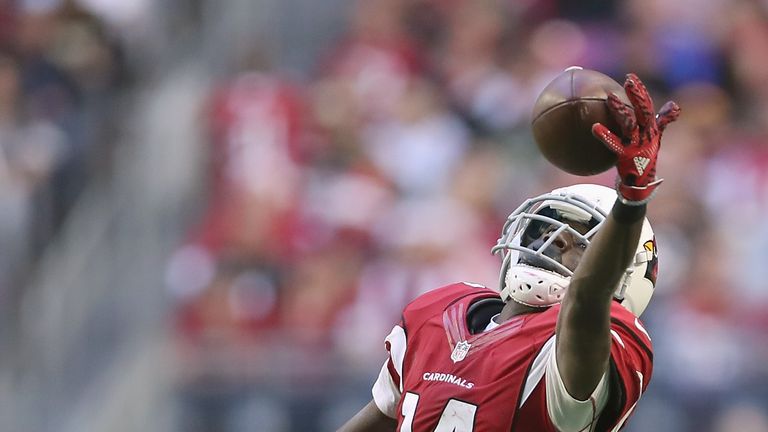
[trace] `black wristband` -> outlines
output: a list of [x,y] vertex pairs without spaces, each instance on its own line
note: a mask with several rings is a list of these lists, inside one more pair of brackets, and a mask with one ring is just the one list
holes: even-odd
[[633,223],[641,219],[646,215],[647,204],[635,205],[628,205],[623,203],[617,199],[611,212],[615,220],[621,223]]

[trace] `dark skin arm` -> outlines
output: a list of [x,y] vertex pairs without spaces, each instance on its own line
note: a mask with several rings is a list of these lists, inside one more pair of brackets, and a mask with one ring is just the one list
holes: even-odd
[[557,336],[556,343],[557,364],[566,389],[570,395],[579,400],[585,400],[589,398],[608,368],[611,344],[610,325],[610,309],[614,291],[632,259],[639,240],[646,209],[645,205],[639,206],[629,206],[617,201],[603,225],[590,243],[573,275],[559,312],[556,331]]
[[396,420],[389,417],[381,412],[372,400],[364,407],[352,418],[340,428],[337,432],[391,432],[395,430],[397,424]]
[[623,87],[633,107],[626,106],[615,93],[607,97],[607,107],[620,126],[621,136],[616,135],[600,123],[593,125],[593,134],[617,155],[617,169],[620,181],[616,187],[621,197],[584,254],[573,275],[559,313],[557,327],[557,363],[567,391],[575,398],[585,400],[589,397],[608,367],[611,343],[610,326],[610,308],[613,293],[623,273],[630,263],[642,229],[645,205],[625,205],[620,199],[636,204],[647,203],[662,180],[656,178],[656,163],[661,143],[661,135],[668,124],[676,120],[681,110],[673,101],[667,102],[658,114],[654,115],[653,102],[646,88],[635,74],[628,74]]

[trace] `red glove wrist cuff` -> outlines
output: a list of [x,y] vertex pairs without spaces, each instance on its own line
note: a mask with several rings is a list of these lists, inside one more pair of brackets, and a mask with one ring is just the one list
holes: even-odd
[[642,205],[648,203],[654,196],[657,188],[663,181],[663,179],[658,179],[645,186],[633,186],[622,184],[620,177],[617,181],[616,188],[619,196],[619,200],[624,204],[629,205]]

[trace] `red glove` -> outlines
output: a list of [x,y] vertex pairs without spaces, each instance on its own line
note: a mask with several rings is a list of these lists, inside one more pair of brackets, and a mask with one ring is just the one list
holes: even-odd
[[675,102],[669,101],[662,108],[659,114],[655,115],[652,100],[645,86],[635,74],[629,73],[624,84],[625,91],[633,106],[634,110],[624,104],[615,94],[611,93],[606,102],[609,110],[620,126],[622,136],[618,137],[602,124],[596,122],[592,127],[592,134],[618,156],[617,164],[618,178],[616,187],[622,202],[629,205],[640,205],[648,202],[663,179],[656,179],[656,165],[662,133],[667,125],[678,118],[680,109]]

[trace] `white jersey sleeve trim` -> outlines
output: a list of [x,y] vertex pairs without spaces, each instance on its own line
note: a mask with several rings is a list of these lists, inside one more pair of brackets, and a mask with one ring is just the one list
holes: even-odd
[[[638,398],[635,402],[624,415],[617,424],[611,432],[618,432],[624,425],[624,424],[632,413],[637,404],[639,400],[640,396],[642,396],[642,390],[638,396]],[[640,371],[635,371],[639,379],[640,385],[640,389],[642,389],[644,376]]]
[[382,367],[378,377],[372,388],[373,401],[381,412],[391,418],[397,418],[397,414],[396,409],[402,394],[394,382],[388,370],[388,360]]
[[528,374],[520,402],[518,406],[522,406],[532,393],[540,381],[546,373],[548,360],[554,352],[554,344],[555,338],[553,335],[544,345],[534,360],[530,370]]
[[406,336],[405,331],[401,326],[396,325],[385,339],[385,342],[389,343],[389,353],[395,369],[399,377],[399,389],[401,393],[403,389],[402,375],[403,377],[403,365],[406,349]]
[[[551,349],[546,364],[546,392],[547,408],[550,419],[560,432],[571,432],[590,431],[608,401],[608,386],[607,371],[603,376],[592,394],[587,400],[581,401],[573,397],[567,392],[557,365],[555,349]],[[550,341],[554,342],[554,336]]]
[[[397,418],[396,408],[400,400],[403,387],[403,365],[406,349],[406,335],[403,328],[396,325],[384,341],[388,344],[389,358],[384,364],[377,379],[372,388],[373,400],[381,412],[392,418]],[[390,361],[398,377],[393,377],[390,371]]]
[[626,349],[626,347],[623,340],[620,336],[616,331],[612,329],[610,332],[614,339],[620,344],[622,348]]

